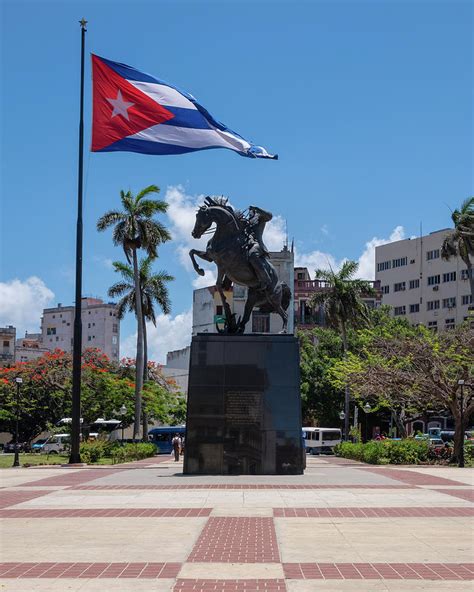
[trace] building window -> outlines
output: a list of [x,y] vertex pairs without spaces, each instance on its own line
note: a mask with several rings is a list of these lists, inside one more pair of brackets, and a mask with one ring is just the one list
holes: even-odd
[[52,315],[52,318],[55,319],[55,315]]
[[415,313],[419,312],[420,308],[419,304],[418,303],[416,304],[411,304],[410,307],[410,313]]
[[252,333],[268,333],[270,330],[270,317],[269,313],[262,313],[255,310],[252,314]]
[[426,256],[426,258],[428,261],[439,258],[440,256],[440,250],[438,249],[433,250],[427,251]]
[[118,333],[118,324],[113,324],[112,327],[112,332],[114,333]]
[[112,344],[116,345],[117,343],[117,338],[116,336],[112,336]]
[[396,316],[405,315],[406,313],[406,307],[404,306],[400,306],[398,307],[394,307],[394,315]]
[[382,294],[387,294],[389,293],[390,287],[389,285],[385,285],[387,286],[382,286],[381,289]]
[[469,305],[473,303],[472,293],[468,295],[463,295],[462,298],[462,305]]
[[407,257],[402,257],[404,258],[393,259],[392,262],[392,266],[393,268],[397,268],[402,266],[406,266],[407,264]]
[[440,276],[439,274],[437,275],[429,276],[428,279],[427,284],[428,282],[428,286],[431,286],[440,284]]
[[91,336],[88,336],[88,340],[89,342],[93,339],[92,338]]
[[47,335],[56,335],[56,328],[54,327],[48,327],[47,330]]
[[56,336],[56,342],[60,341],[59,340],[59,336]]
[[406,283],[405,282],[401,282],[399,283],[395,283],[394,286],[394,292],[405,291],[406,287]]
[[454,329],[455,327],[455,319],[453,318],[447,318],[449,319],[445,319],[445,325],[446,329]]
[[409,280],[409,289],[414,289],[419,288],[420,282],[420,280],[419,279]]
[[70,326],[70,323],[67,323],[67,326]]
[[297,279],[300,280],[304,280],[305,278],[305,273],[303,272],[298,272],[297,275]]
[[390,269],[391,269],[392,263],[391,261],[387,261],[379,263],[378,262],[377,269],[378,272],[383,271]]
[[90,330],[91,326],[91,323],[88,323],[88,327]]
[[434,332],[437,332],[437,321],[429,321],[428,324],[428,328]]
[[436,310],[440,308],[440,302],[439,300],[435,300],[433,301],[428,301],[427,304],[427,310],[429,311]]
[[10,344],[10,342],[5,340],[3,342],[3,347],[5,348],[9,348]]
[[[464,280],[468,280],[470,276],[469,270],[465,269],[463,270],[461,270],[461,279]],[[472,269],[471,271],[471,276],[472,274]]]
[[444,273],[443,276],[443,283],[449,282],[456,281],[456,272],[454,271],[455,272]]
[[443,299],[443,308],[455,308],[456,306],[456,297],[449,297],[451,298],[447,298]]

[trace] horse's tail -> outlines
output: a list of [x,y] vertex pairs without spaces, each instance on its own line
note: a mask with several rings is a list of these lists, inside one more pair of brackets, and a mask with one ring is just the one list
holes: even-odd
[[282,306],[285,311],[288,309],[291,299],[291,291],[288,285],[284,282],[281,283],[282,291]]
[[[281,294],[281,305],[285,311],[288,309],[291,299],[291,291],[289,287],[285,282],[280,282]],[[265,303],[259,306],[259,311],[263,313],[267,313],[276,312],[274,305],[269,302],[265,302]]]

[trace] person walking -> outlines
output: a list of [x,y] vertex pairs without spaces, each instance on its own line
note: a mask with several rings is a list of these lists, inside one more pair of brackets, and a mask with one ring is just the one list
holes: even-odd
[[181,443],[181,439],[178,433],[177,432],[172,440],[172,444],[174,453],[175,462],[178,462],[180,457]]

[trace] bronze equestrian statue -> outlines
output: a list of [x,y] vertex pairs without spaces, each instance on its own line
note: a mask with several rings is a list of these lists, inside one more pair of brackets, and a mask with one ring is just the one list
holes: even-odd
[[[224,198],[206,197],[204,205],[200,207],[196,215],[196,222],[191,235],[198,240],[215,223],[216,227],[214,234],[208,243],[205,251],[191,250],[189,254],[197,274],[204,275],[204,270],[199,267],[195,259],[196,255],[206,261],[216,263],[218,271],[216,285],[221,298],[226,319],[224,329],[217,331],[227,333],[243,333],[254,307],[259,307],[260,312],[274,312],[279,314],[283,321],[282,333],[287,333],[288,316],[287,311],[291,298],[290,289],[284,282],[280,282],[276,271],[269,259],[269,254],[263,242],[263,233],[266,223],[272,218],[272,214],[254,206],[250,206],[248,217],[231,207]],[[225,297],[224,290],[229,289],[233,283],[248,287],[248,294],[243,317],[236,320]]]

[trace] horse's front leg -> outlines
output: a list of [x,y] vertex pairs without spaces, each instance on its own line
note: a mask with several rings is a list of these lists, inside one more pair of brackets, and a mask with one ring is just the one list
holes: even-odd
[[230,333],[234,333],[236,328],[235,325],[235,314],[233,314],[225,296],[223,284],[225,275],[222,269],[218,265],[218,273],[216,281],[216,286],[220,296],[224,311],[226,320],[226,330]]
[[205,251],[200,251],[195,249],[191,249],[189,253],[193,266],[195,270],[199,275],[203,276],[205,275],[205,271],[201,268],[200,268],[195,259],[195,256],[197,256],[204,260],[209,261],[207,262],[212,262],[212,261]]

